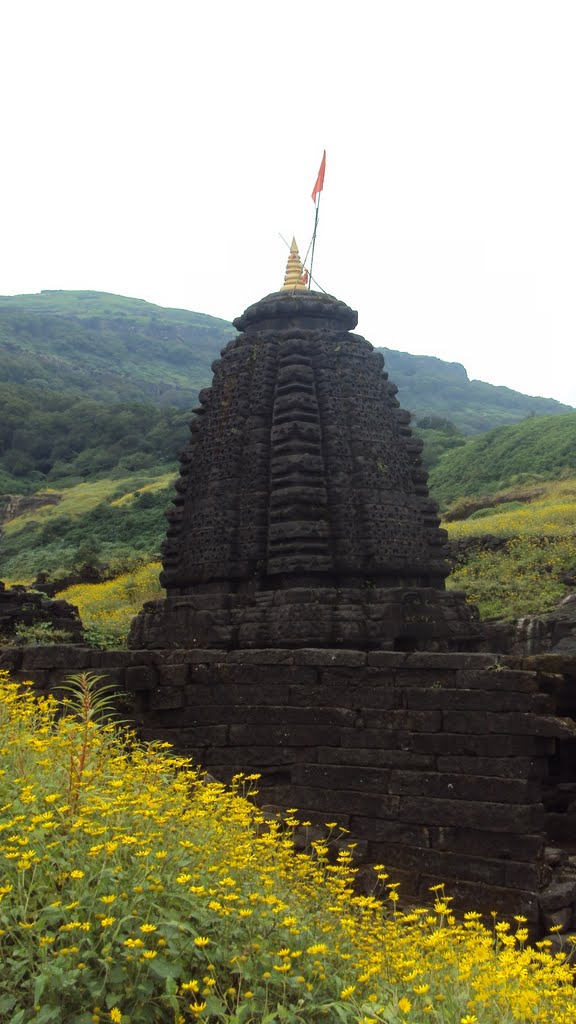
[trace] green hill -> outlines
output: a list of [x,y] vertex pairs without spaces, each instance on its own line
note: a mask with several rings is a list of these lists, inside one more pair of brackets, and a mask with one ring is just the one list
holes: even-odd
[[190,406],[199,389],[209,381],[211,363],[235,332],[228,322],[207,315],[157,306],[142,300],[90,291],[44,291],[37,295],[0,296],[0,356],[2,381],[104,400],[148,401],[166,405]]
[[533,417],[508,427],[500,427],[482,436],[469,439],[463,446],[445,453],[431,471],[429,481],[431,489],[436,499],[447,504],[465,496],[481,495],[539,476],[544,479],[554,479],[563,471],[576,470],[576,411],[559,416]]
[[[142,300],[93,291],[45,291],[34,295],[0,296],[0,353],[1,381],[103,400],[144,401],[189,408],[199,389],[210,382],[212,362],[236,332],[230,323],[204,314],[161,307]],[[542,415],[568,411],[569,407],[551,399],[533,398],[505,388],[469,380],[463,365],[427,356],[417,356],[382,348],[390,375],[400,389],[399,398],[402,406],[417,415],[446,417],[465,433],[479,432],[535,414]]]
[[463,365],[444,361],[435,357],[409,354],[381,347],[390,376],[399,389],[398,397],[402,406],[419,416],[443,417],[452,421],[463,433],[472,434],[487,431],[497,426],[511,424],[529,416],[553,415],[570,411],[571,407],[548,398],[531,397],[502,386],[496,386],[477,380],[470,380]]

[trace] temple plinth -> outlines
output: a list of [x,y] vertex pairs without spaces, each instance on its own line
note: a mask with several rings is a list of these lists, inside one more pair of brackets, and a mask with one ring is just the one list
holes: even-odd
[[410,434],[410,414],[400,409],[381,354],[353,331],[358,314],[333,296],[296,287],[271,294],[247,309],[233,324],[239,332],[213,364],[213,385],[201,391],[191,426],[191,439],[181,458],[181,469],[163,553],[165,600],[148,603],[134,622],[130,639],[131,647],[236,648],[350,647],[372,649],[463,649],[474,644],[479,632],[477,618],[462,594],[445,590],[444,539],[421,460],[421,442]]

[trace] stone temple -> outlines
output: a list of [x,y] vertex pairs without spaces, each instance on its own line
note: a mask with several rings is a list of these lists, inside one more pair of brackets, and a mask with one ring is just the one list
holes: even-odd
[[283,287],[251,306],[233,322],[239,332],[213,364],[213,385],[201,391],[191,426],[191,439],[183,454],[163,557],[164,600],[147,603],[133,625],[129,645],[141,648],[215,648],[222,649],[324,647],[394,650],[472,650],[479,636],[478,618],[461,593],[446,591],[445,533],[439,526],[436,504],[430,499],[421,458],[422,443],[410,434],[410,414],[400,408],[381,353],[354,331],[358,315],[343,302],[323,292],[308,290],[301,280],[302,265],[293,242]]

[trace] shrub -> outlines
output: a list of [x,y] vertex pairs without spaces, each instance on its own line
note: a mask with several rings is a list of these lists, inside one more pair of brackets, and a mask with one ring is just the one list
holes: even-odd
[[495,507],[486,507],[475,510],[468,518],[472,520],[500,514],[522,508],[522,503],[518,501],[511,501],[500,504]]
[[486,929],[473,911],[458,924],[440,887],[435,886],[432,907],[401,911],[397,888],[380,865],[375,868],[374,882],[386,893],[385,901],[353,893],[352,847],[329,859],[330,838],[340,834],[331,822],[327,839],[313,842],[314,857],[295,853],[291,833],[298,821],[293,817],[268,821],[241,793],[255,778],[238,776],[231,788],[209,781],[185,759],[172,756],[165,744],[142,745],[108,721],[110,694],[95,677],[78,676],[60,707],[54,697],[34,698],[30,684],[14,685],[3,672],[0,684],[0,737],[3,765],[0,781],[0,852],[4,869],[0,884],[0,944],[4,961],[0,981],[0,1018],[14,1024],[109,1024],[188,1024],[193,1020],[206,1024],[315,1024],[321,1020],[346,1024],[397,1024],[429,1020],[437,1024],[529,1024],[573,1024],[576,1014],[573,970],[562,958],[549,956],[543,943],[529,949],[524,919]]
[[73,634],[65,629],[56,628],[50,622],[38,622],[31,624],[18,623],[9,637],[2,635],[0,642],[16,646],[37,646],[67,644],[74,640]]

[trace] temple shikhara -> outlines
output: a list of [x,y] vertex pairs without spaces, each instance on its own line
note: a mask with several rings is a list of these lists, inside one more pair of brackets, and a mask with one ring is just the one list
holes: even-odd
[[380,354],[354,331],[358,315],[345,303],[323,292],[308,291],[296,244],[292,243],[283,287],[248,308],[234,323],[239,333],[213,365],[213,385],[201,392],[191,427],[191,441],[181,457],[181,469],[163,553],[165,600],[147,604],[132,629],[132,647],[215,647],[221,649],[276,647],[348,647],[368,649],[468,649],[480,633],[477,621],[463,594],[445,591],[444,537],[420,458],[422,443],[410,434],[410,414],[400,408]]

